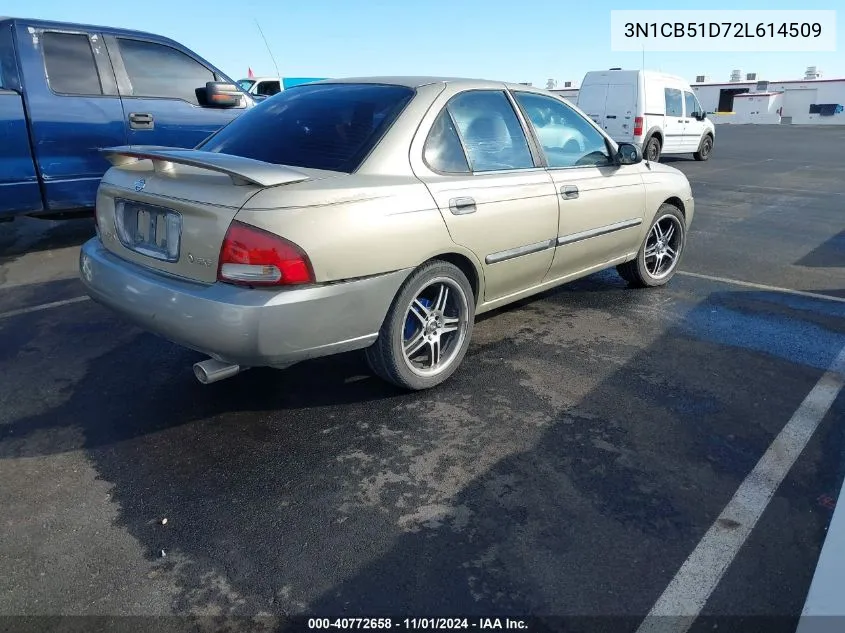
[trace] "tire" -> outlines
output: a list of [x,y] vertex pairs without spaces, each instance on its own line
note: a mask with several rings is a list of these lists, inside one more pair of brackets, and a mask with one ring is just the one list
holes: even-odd
[[[678,208],[665,202],[660,207],[635,258],[616,267],[619,275],[633,287],[655,287],[665,285],[675,274],[684,252],[686,240],[686,226],[684,217]],[[670,255],[670,251],[676,254],[665,266],[662,260]],[[671,227],[672,231],[667,240],[665,236]],[[665,241],[661,242],[660,237],[661,232]],[[655,251],[663,254],[657,257]],[[664,250],[664,243],[668,250]],[[653,253],[647,256],[647,252]]]
[[[432,260],[415,270],[401,287],[388,312],[375,343],[365,350],[367,362],[374,373],[386,381],[406,390],[422,390],[431,388],[447,380],[459,366],[469,345],[474,322],[475,300],[471,285],[464,273],[454,265],[440,260]],[[406,348],[415,347],[411,354],[406,354]],[[435,364],[435,350],[440,360]]]
[[696,161],[707,161],[711,157],[713,146],[713,138],[710,134],[706,134],[700,143],[699,150],[693,154]]
[[651,136],[644,146],[643,153],[645,159],[654,162],[659,162],[662,145],[659,138],[656,136]]

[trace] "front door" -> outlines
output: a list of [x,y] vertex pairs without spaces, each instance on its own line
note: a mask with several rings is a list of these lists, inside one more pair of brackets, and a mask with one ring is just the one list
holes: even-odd
[[508,296],[539,284],[551,265],[554,239],[557,233],[558,207],[555,190],[547,172],[538,166],[512,102],[504,90],[470,90],[440,97],[444,107],[432,109],[430,128],[425,121],[420,129],[427,129],[424,144],[415,143],[412,154],[415,170],[435,199],[453,240],[473,252],[482,265],[485,283],[484,301],[488,302]]
[[606,138],[589,121],[558,99],[528,92],[516,92],[515,96],[530,122],[545,156],[558,196],[560,210],[555,253],[547,280],[560,279],[597,268],[637,250],[642,237],[642,225],[645,208],[645,190],[639,165],[616,165],[612,159]]
[[684,151],[693,152],[697,152],[706,127],[705,121],[701,117],[702,109],[695,95],[691,91],[683,91],[685,111],[684,146]]
[[114,63],[125,114],[129,143],[133,145],[155,145],[186,148],[192,148],[244,111],[244,107],[228,109],[204,107],[200,104],[198,92],[204,90],[207,82],[213,82],[218,79],[213,71],[185,53],[167,45],[142,39],[109,36],[107,40],[110,55]]
[[664,88],[665,107],[664,128],[663,127],[664,139],[662,150],[663,154],[681,153],[684,152],[684,137],[685,121],[684,116],[682,91],[679,88]]

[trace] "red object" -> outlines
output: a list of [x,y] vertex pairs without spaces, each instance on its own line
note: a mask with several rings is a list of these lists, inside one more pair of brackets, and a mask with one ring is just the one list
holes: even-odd
[[644,120],[643,117],[635,117],[634,124],[634,133],[633,131],[635,137],[642,136],[643,134],[643,124]]
[[248,68],[248,78],[254,78],[255,76],[251,68],[252,67]]
[[[234,221],[228,229],[221,248],[218,272],[218,280],[222,282],[254,286],[278,286],[314,283],[314,274],[308,257],[298,246],[280,237],[255,227]],[[224,275],[223,268],[225,264],[238,264],[259,267],[275,267],[281,275],[277,281],[260,281],[235,278]]]

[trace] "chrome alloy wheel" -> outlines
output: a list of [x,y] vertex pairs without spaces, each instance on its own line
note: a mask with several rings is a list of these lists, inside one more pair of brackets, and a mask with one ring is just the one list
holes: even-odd
[[648,236],[644,253],[644,262],[646,270],[651,277],[656,280],[664,278],[670,274],[677,264],[683,244],[683,229],[678,218],[670,214],[665,214],[655,222]]
[[454,280],[444,277],[440,277],[432,280],[418,292],[407,308],[404,322],[402,346],[404,359],[408,368],[417,375],[426,377],[436,375],[448,368],[455,359],[462,347],[467,330],[468,307],[467,298],[462,288]]

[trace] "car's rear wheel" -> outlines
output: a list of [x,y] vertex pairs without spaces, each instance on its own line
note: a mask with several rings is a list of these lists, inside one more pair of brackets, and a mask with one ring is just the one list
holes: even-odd
[[665,285],[675,274],[685,246],[686,235],[684,218],[679,209],[665,202],[660,208],[637,254],[636,258],[617,267],[619,274],[632,285],[638,287],[651,287]]
[[711,155],[713,147],[713,137],[708,134],[706,134],[700,143],[699,150],[693,154],[696,161],[705,161],[709,159]]
[[661,148],[661,143],[659,138],[655,136],[651,136],[647,142],[643,153],[646,160],[653,162],[658,162],[660,158]]
[[434,260],[420,267],[405,282],[396,297],[385,319],[376,342],[366,350],[366,358],[373,372],[383,379],[404,389],[419,390],[434,387],[449,378],[459,366],[469,345],[474,321],[474,296],[469,282],[461,270],[448,262]]

